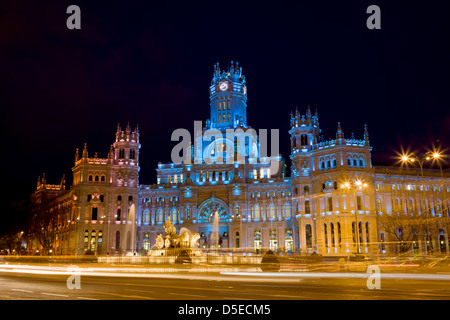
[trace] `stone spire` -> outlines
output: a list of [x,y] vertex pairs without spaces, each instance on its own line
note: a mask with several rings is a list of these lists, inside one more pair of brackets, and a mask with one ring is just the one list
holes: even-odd
[[369,137],[367,125],[366,123],[364,126],[364,134],[365,146],[369,146]]
[[338,126],[336,134],[336,139],[342,139],[344,138],[344,134],[342,128],[341,129],[341,124],[342,123],[338,122]]

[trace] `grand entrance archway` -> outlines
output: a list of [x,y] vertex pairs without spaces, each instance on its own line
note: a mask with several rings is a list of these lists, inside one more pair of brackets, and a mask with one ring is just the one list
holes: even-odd
[[209,223],[213,223],[214,215],[216,211],[219,213],[219,221],[227,221],[229,216],[228,211],[228,206],[223,200],[213,197],[212,197],[202,202],[198,209],[198,222],[200,223],[204,222]]

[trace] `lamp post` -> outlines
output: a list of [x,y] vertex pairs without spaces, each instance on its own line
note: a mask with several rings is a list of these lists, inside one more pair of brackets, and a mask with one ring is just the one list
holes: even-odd
[[360,242],[360,232],[359,228],[357,215],[358,213],[358,204],[356,192],[359,190],[364,190],[368,187],[367,183],[366,183],[359,179],[357,179],[351,182],[347,181],[346,181],[340,185],[342,190],[351,190],[353,195],[355,196],[355,226],[354,231],[357,248],[358,253],[361,253]]

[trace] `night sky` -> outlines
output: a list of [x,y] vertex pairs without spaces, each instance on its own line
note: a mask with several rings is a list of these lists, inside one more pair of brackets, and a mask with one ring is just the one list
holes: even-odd
[[[402,147],[421,152],[438,140],[443,147],[449,147],[450,119],[450,57],[448,12],[441,1],[297,1],[293,2],[219,1],[55,1],[17,1],[3,1],[0,5],[0,69],[1,142],[2,219],[0,233],[20,227],[26,217],[20,201],[28,198],[35,188],[38,177],[45,171],[48,183],[58,183],[64,173],[70,186],[75,150],[87,142],[90,156],[106,157],[110,146],[114,141],[117,123],[139,125],[141,135],[140,184],[156,183],[155,169],[158,162],[170,162],[170,151],[176,143],[169,139],[176,128],[193,129],[193,121],[209,119],[209,89],[214,63],[219,62],[222,68],[227,68],[231,60],[240,62],[248,84],[248,124],[254,128],[280,129],[281,154],[289,162],[289,113],[297,107],[303,114],[308,105],[317,109],[324,139],[334,138],[339,120],[347,137],[363,138],[363,125],[368,125],[374,163],[388,162]],[[66,27],[67,7],[73,3],[81,7],[81,30],[70,30]],[[366,8],[373,3],[381,7],[381,30],[368,30]]]

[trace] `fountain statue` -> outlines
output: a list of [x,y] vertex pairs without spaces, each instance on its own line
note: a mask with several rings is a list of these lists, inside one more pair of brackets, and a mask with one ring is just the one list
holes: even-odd
[[192,255],[199,256],[203,254],[201,250],[198,247],[198,240],[200,236],[197,232],[193,233],[187,228],[181,228],[179,236],[177,233],[176,228],[170,219],[169,215],[167,219],[163,226],[165,231],[165,235],[158,235],[156,239],[156,243],[154,247],[149,251],[148,255],[156,256],[167,255],[169,249],[182,249],[190,251]]

